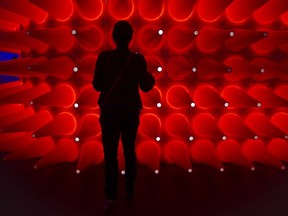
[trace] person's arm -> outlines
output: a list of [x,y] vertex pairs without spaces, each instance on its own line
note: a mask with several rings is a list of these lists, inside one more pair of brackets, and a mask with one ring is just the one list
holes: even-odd
[[147,66],[146,61],[142,55],[141,62],[141,67],[140,84],[140,88],[143,92],[147,92],[151,90],[155,84],[155,80],[151,73],[150,74],[147,70]]
[[96,91],[102,91],[103,89],[103,65],[104,61],[103,56],[102,54],[99,54],[98,59],[97,59],[95,68],[94,75],[92,83],[93,87]]

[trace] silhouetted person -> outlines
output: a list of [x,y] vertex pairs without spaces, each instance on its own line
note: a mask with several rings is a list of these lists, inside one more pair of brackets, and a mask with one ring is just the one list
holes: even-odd
[[128,196],[133,196],[136,173],[136,164],[135,141],[139,123],[139,115],[142,108],[142,104],[139,92],[139,86],[142,91],[146,92],[152,89],[155,83],[155,79],[147,70],[146,62],[144,58],[141,54],[133,53],[129,50],[129,44],[132,38],[133,30],[130,24],[126,21],[118,21],[114,26],[112,35],[116,45],[116,49],[100,53],[97,60],[93,81],[92,83],[95,90],[101,92],[98,102],[101,110],[100,121],[102,132],[102,140],[104,151],[105,173],[105,190],[106,202],[111,203],[117,199],[118,169],[118,161],[117,157],[119,140],[121,136],[124,153],[125,163],[126,191]]

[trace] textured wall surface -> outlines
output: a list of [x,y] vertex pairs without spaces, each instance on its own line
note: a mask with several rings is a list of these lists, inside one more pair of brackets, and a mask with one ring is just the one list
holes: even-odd
[[[4,159],[9,160],[32,158],[39,158],[35,168],[66,162],[74,162],[79,172],[92,165],[101,163],[103,158],[99,120],[98,93],[93,90],[91,84],[96,59],[100,52],[114,47],[111,35],[112,27],[117,20],[126,19],[132,24],[135,32],[131,46],[131,50],[142,53],[146,58],[149,70],[156,78],[156,85],[152,92],[142,94],[144,106],[141,116],[141,123],[137,140],[137,155],[139,163],[147,165],[157,173],[161,162],[176,164],[191,172],[194,163],[204,163],[223,171],[227,162],[255,170],[255,161],[285,170],[283,162],[288,160],[288,1],[283,0],[101,0],[0,0],[0,51],[18,54],[19,58],[0,62],[0,74],[20,77],[20,80],[0,84],[0,151],[8,153]],[[125,169],[120,145],[119,161],[121,170]]]

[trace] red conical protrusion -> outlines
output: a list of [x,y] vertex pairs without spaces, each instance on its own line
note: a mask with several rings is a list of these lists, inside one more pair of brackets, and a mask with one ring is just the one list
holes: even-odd
[[226,10],[227,15],[228,19],[232,21],[232,22],[239,23],[243,22],[249,17],[259,8],[269,1],[270,0],[252,0],[254,1],[248,0],[234,0],[233,2]]
[[26,108],[23,108],[19,110],[21,111],[15,110],[15,112],[7,113],[7,115],[4,115],[0,117],[0,128],[2,128],[12,124],[23,119],[33,116],[35,114],[34,110],[30,107]]
[[112,0],[108,1],[108,10],[110,14],[114,19],[119,20],[123,20],[127,19],[131,17],[134,11],[134,2],[131,0]]
[[217,20],[222,14],[225,10],[233,1],[234,0],[200,0],[199,2],[198,9],[198,13],[201,19],[207,22],[212,22]]
[[273,125],[274,123],[274,125],[285,133],[286,133],[286,137],[285,135],[286,138],[288,134],[288,114],[283,112],[279,112],[272,116],[271,121]]
[[203,52],[214,52],[216,51],[223,46],[226,39],[230,37],[231,37],[230,32],[229,30],[225,30],[212,27],[203,27],[199,32],[199,34],[196,39],[196,43],[199,49]]
[[162,0],[154,1],[156,0],[140,0],[139,5],[139,12],[142,18],[143,17],[145,20],[152,21],[159,19],[162,15],[164,11],[164,1]]
[[34,115],[28,117],[20,120],[3,128],[2,129],[3,132],[31,132],[37,130],[45,125],[52,120],[52,117],[50,113],[46,110],[40,110],[39,112]]
[[282,131],[273,125],[265,115],[260,113],[253,113],[249,115],[248,115],[245,120],[245,124],[258,135],[266,137],[275,137],[284,138],[286,134]]
[[125,165],[124,152],[123,147],[121,139],[118,146],[118,166],[122,174],[122,171],[126,172],[125,171]]
[[160,90],[160,89],[155,86],[154,87],[151,91],[147,92],[140,92],[141,97],[144,108],[150,109],[148,108],[153,108],[158,107],[159,109],[162,105],[161,100],[162,102],[162,94]]
[[221,95],[228,103],[229,105],[229,107],[233,107],[237,108],[242,107],[255,107],[260,106],[260,105],[259,101],[258,101],[246,93],[244,90],[237,86],[232,85],[230,86],[225,87]]
[[206,140],[198,140],[192,145],[191,150],[191,156],[194,161],[198,163],[203,163],[213,167],[217,169],[223,169],[223,166],[221,162],[216,153],[216,151],[213,144],[210,141]]
[[34,72],[40,74],[41,74],[48,76],[48,75],[64,80],[70,78],[73,72],[74,62],[69,58],[65,56],[61,57],[49,60],[40,62],[32,65],[28,65],[27,68],[28,71]]
[[228,136],[244,138],[253,138],[255,137],[255,133],[248,128],[244,123],[242,119],[239,115],[232,113],[226,113],[228,114],[224,114],[219,121],[219,126],[224,133]]
[[261,31],[252,30],[238,29],[233,30],[231,33],[234,36],[229,38],[225,41],[225,46],[230,50],[235,52],[240,51],[243,49],[247,48],[254,43],[263,39],[267,37],[267,32]]
[[163,36],[159,34],[159,30],[162,28],[155,25],[146,25],[146,26],[142,28],[139,32],[138,38],[138,42],[141,49],[150,51],[154,51],[159,50],[163,43]]
[[164,65],[160,58],[156,56],[145,56],[147,63],[147,71],[148,71],[153,75],[156,80],[160,77],[161,77],[161,73],[162,75],[164,68],[163,70],[163,65]]
[[249,62],[242,57],[235,56],[231,56],[225,60],[225,65],[230,66],[228,67],[232,68],[232,72],[225,75],[225,78],[230,81],[239,81],[241,80],[261,73],[261,68],[254,65]]
[[220,142],[217,147],[217,153],[222,162],[227,162],[234,163],[234,164],[250,168],[254,167],[253,166],[253,165],[246,157],[242,152],[241,147],[236,140],[229,139],[228,140]]
[[37,162],[36,163],[34,167],[36,169],[61,163],[66,162],[74,162],[76,161],[78,157],[79,151],[77,144],[73,141],[69,139],[61,139],[55,146],[52,150]]
[[286,68],[284,64],[278,63],[274,61],[272,61],[266,58],[257,58],[251,61],[252,64],[258,66],[260,69],[261,67],[261,73],[254,75],[254,77],[252,77],[258,81],[261,81],[269,79],[277,78],[281,78],[286,76]]
[[272,166],[279,168],[281,168],[285,166],[269,152],[268,151],[265,145],[262,141],[258,140],[247,140],[243,145],[242,150],[244,154],[250,161],[262,163],[267,165]]
[[218,78],[231,71],[231,68],[225,65],[221,62],[219,62],[211,58],[204,57],[199,60],[196,65],[197,75],[199,78],[206,81],[207,80],[215,78]]
[[78,70],[77,71],[75,75],[77,80],[78,76],[79,78],[84,80],[86,81],[90,81],[90,83],[93,79],[93,76],[96,62],[97,56],[91,55],[89,55],[83,58],[79,61],[77,63],[74,69]]
[[29,24],[30,20],[28,18],[18,14],[11,11],[9,11],[1,7],[0,8],[0,19],[6,21],[17,24],[20,26],[27,27]]
[[0,119],[4,116],[6,116],[10,114],[16,113],[22,111],[24,108],[24,106],[20,104],[4,104],[0,106]]
[[194,104],[189,93],[189,91],[185,86],[181,85],[175,85],[173,86],[172,86],[168,89],[166,97],[167,102],[170,107],[176,109],[187,108],[195,106],[195,102]]
[[[264,5],[254,13],[254,18],[255,16],[256,21],[262,24],[266,24],[270,23],[274,21],[282,14],[288,10],[288,2],[284,0],[270,0]],[[251,2],[250,0],[249,2]]]
[[168,162],[169,163],[177,164],[178,165],[186,170],[192,169],[191,168],[190,156],[189,151],[187,145],[183,142],[179,140],[174,140],[169,142],[165,145],[164,152],[165,158]]
[[[10,11],[28,18],[31,20],[32,20],[37,23],[41,23],[45,22],[48,16],[47,12],[38,7],[32,3],[26,0],[1,0],[0,5],[0,7],[6,10]],[[32,10],[33,12],[33,13],[31,12]]]
[[42,83],[33,87],[16,93],[7,95],[8,96],[1,97],[1,103],[10,103],[27,104],[32,100],[40,96],[41,96],[50,91],[50,87],[45,83]]
[[275,138],[277,139],[272,139],[268,144],[267,148],[268,152],[272,154],[273,156],[279,160],[283,161],[288,162],[288,144],[287,140],[281,139]]
[[36,158],[45,156],[47,154],[54,149],[55,145],[53,139],[52,141],[51,137],[44,137],[39,139],[38,139],[30,144],[28,145],[26,145],[22,148],[11,153],[4,157],[5,160],[16,160],[32,158]]
[[149,113],[141,116],[140,121],[141,123],[139,127],[139,132],[144,135],[150,138],[155,139],[156,137],[160,137],[161,131],[161,122],[160,118],[156,115],[151,113]]
[[219,128],[215,119],[211,114],[207,113],[199,113],[201,114],[197,114],[193,120],[192,125],[193,131],[195,132],[196,136],[206,137],[216,139],[223,139],[224,134]]
[[216,90],[209,85],[205,85],[197,87],[194,93],[194,101],[196,102],[197,106],[204,108],[226,107],[229,105],[217,92]]
[[27,51],[36,50],[40,52],[45,52],[48,48],[49,46],[45,43],[38,40],[29,36],[26,31],[12,31],[8,32],[1,32],[0,37],[1,42],[2,40],[2,45],[6,44],[6,47],[8,47],[12,44],[11,48],[15,47],[15,45],[18,45],[19,47],[19,52],[22,51],[21,47],[26,47],[22,50],[24,51]]
[[137,145],[136,150],[137,158],[140,163],[147,165],[154,171],[155,170],[159,170],[160,166],[160,153],[161,151],[159,145],[154,141],[144,141]]
[[188,119],[187,118],[185,115],[178,113],[173,113],[168,116],[165,123],[167,133],[172,136],[176,137],[179,139],[187,140],[191,139],[191,135],[192,135]]
[[13,133],[0,133],[0,141],[1,139],[0,146],[0,151],[3,152],[13,152],[21,149],[35,141],[35,140],[36,139],[32,138],[31,134],[20,132],[15,133],[11,132]]
[[41,96],[31,101],[31,104],[39,106],[56,106],[67,107],[71,107],[75,102],[76,97],[74,89],[69,85],[65,84],[61,84],[57,86],[53,88],[53,90],[48,93]]
[[104,6],[103,1],[103,0],[76,0],[77,5],[79,10],[80,15],[86,20],[91,21],[98,20],[96,19],[100,18],[103,13]]
[[93,26],[88,25],[75,30],[77,31],[76,32],[75,36],[77,39],[80,45],[84,50],[89,51],[96,51],[100,49],[103,44],[104,40],[104,35],[102,30],[98,27],[93,25]]
[[264,39],[257,42],[252,45],[253,50],[261,54],[266,54],[273,51],[283,44],[287,44],[288,42],[288,32],[284,31],[276,31],[271,30],[267,31],[268,36]]
[[263,107],[287,107],[288,105],[288,101],[283,98],[280,97],[273,93],[271,90],[264,86],[260,85],[257,85],[252,87],[248,90],[248,94],[250,95],[261,103]]
[[172,50],[176,52],[184,52],[188,50],[191,46],[193,43],[194,38],[195,38],[198,33],[197,31],[192,29],[193,28],[182,26],[175,26],[170,29],[168,33],[168,45],[170,48]]
[[184,57],[185,56],[178,56],[170,59],[167,65],[167,73],[170,79],[174,81],[184,81],[192,77],[193,75],[193,70],[192,72],[193,65],[193,61]]
[[194,10],[194,5],[195,5],[197,1],[195,0],[170,0],[168,4],[168,11],[171,18],[179,22],[187,21],[192,15]]
[[73,1],[71,0],[60,0],[62,1],[56,0],[28,0],[31,2],[40,8],[41,8],[49,13],[49,15],[57,19],[57,20],[64,21],[68,20],[72,15],[74,10]]
[[86,85],[81,91],[79,97],[76,101],[76,105],[77,104],[79,108],[98,108],[98,101],[99,95],[100,93],[95,91],[95,89],[90,85]]
[[275,94],[287,100],[288,100],[288,85],[281,85],[277,86],[277,87],[274,92]]
[[38,130],[33,133],[34,137],[54,136],[58,135],[62,135],[62,136],[66,135],[70,135],[75,132],[76,128],[76,122],[75,117],[71,114],[67,112],[63,112],[59,114],[53,119],[53,120]]
[[85,139],[89,137],[93,137],[98,136],[101,134],[101,130],[99,122],[99,115],[93,114],[86,114],[82,119],[79,126],[80,129],[77,134],[78,134],[77,136],[80,140]]
[[82,145],[80,152],[79,159],[77,164],[77,168],[78,172],[84,170],[93,165],[99,164],[103,161],[104,157],[103,151],[103,147],[102,143],[97,141],[91,140],[89,140]]
[[62,26],[60,27],[51,28],[43,29],[34,29],[30,31],[26,32],[26,34],[43,42],[48,44],[54,48],[60,51],[67,51],[72,48],[73,45],[75,40],[71,32],[71,28],[70,28],[66,26]]

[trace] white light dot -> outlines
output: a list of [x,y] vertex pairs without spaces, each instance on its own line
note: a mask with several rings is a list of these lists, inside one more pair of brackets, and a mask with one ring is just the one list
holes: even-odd
[[158,142],[162,139],[159,137],[160,136],[156,137],[156,141]]
[[33,101],[30,101],[29,104],[32,105],[33,105]]
[[192,107],[195,107],[196,106],[195,102],[193,102],[189,105]]
[[161,28],[158,32],[159,35],[163,35],[164,32]]
[[31,71],[30,70],[32,69],[31,66],[27,66],[27,70]]
[[229,105],[228,101],[227,103],[226,101],[224,104],[224,107],[228,107]]
[[193,67],[192,70],[192,72],[195,72],[193,73],[197,72],[197,68],[195,67]]
[[224,136],[222,136],[222,140],[225,140],[223,141],[227,140],[227,138],[224,134]]
[[251,167],[251,171],[255,171],[255,167],[253,167],[255,166]]
[[263,68],[261,68],[260,72],[263,73],[265,73],[265,69]]
[[79,137],[75,137],[75,141],[78,142],[80,141],[80,138]]
[[189,138],[189,141],[193,141],[194,139],[193,135],[192,137],[191,135]]
[[74,29],[71,31],[72,35],[76,35],[77,33],[78,32]]
[[255,141],[256,140],[259,138],[256,134],[254,137]]
[[80,174],[80,170],[77,169],[76,172],[76,174]]
[[34,169],[38,169],[38,166],[36,165],[34,165]]
[[191,167],[189,170],[188,168],[188,172],[191,173],[192,171]]
[[158,104],[157,102],[157,106],[158,108],[162,107],[162,104],[159,102]]
[[195,30],[194,33],[194,34],[196,37],[199,33],[199,31]]
[[163,69],[160,65],[157,69],[158,72],[162,72]]
[[281,166],[281,170],[285,170],[287,168],[285,166]]
[[125,175],[125,170],[122,170],[121,173],[123,175]]
[[264,32],[263,36],[264,34],[264,37],[266,37],[268,36],[268,32]]
[[32,138],[35,138],[37,136],[34,134],[32,134]]
[[220,171],[223,172],[224,172],[224,168],[220,168]]
[[227,72],[230,72],[228,73],[232,72],[232,68],[227,68]]
[[261,107],[262,105],[259,101],[257,104],[257,107]]
[[232,38],[235,34],[232,30],[229,35],[230,35]]
[[159,170],[155,170],[155,174],[159,174]]
[[288,139],[288,135],[284,135],[286,136],[283,138]]
[[30,31],[26,31],[26,35],[30,35]]
[[77,108],[79,107],[79,104],[78,103],[74,103],[74,107]]
[[73,72],[76,72],[74,73],[78,72],[78,67],[74,66],[76,67],[73,67]]

